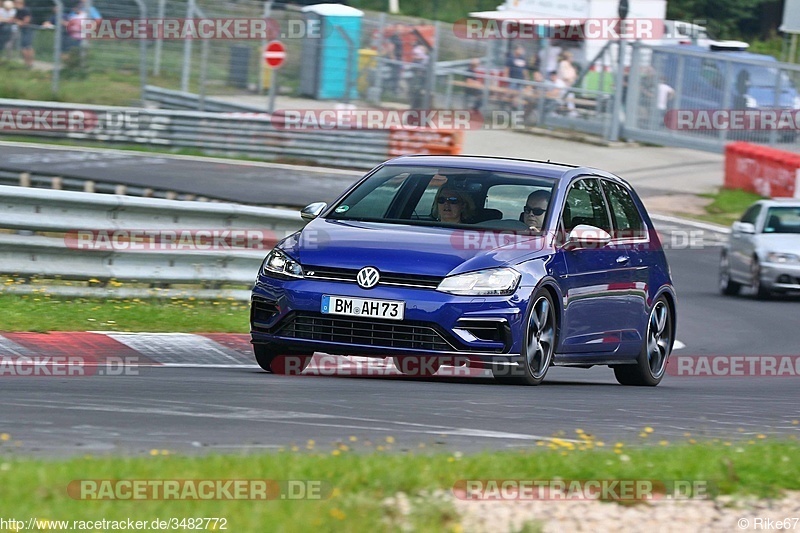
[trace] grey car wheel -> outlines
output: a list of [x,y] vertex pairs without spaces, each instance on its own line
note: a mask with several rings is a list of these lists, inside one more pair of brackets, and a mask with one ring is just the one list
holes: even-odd
[[740,291],[742,284],[732,280],[730,274],[730,266],[727,254],[723,252],[720,259],[719,274],[719,282],[720,292],[724,295],[738,295]]

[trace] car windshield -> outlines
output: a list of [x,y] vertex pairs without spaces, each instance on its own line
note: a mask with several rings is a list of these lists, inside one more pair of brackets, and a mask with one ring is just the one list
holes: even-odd
[[548,201],[556,179],[509,173],[467,169],[420,166],[397,166],[389,165],[382,168],[362,183],[336,204],[328,218],[340,220],[352,220],[448,227],[469,227],[475,229],[524,231],[536,233],[544,228],[533,228],[525,223],[524,212],[530,194],[541,191],[532,198],[544,198],[534,212],[543,220],[551,208]]
[[800,206],[792,207],[772,207],[768,210],[763,233],[789,233],[800,234]]

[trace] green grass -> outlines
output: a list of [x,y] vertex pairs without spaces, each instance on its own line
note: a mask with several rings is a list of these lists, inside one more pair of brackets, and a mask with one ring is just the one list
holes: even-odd
[[747,208],[755,202],[763,198],[759,195],[736,189],[721,189],[715,194],[705,194],[701,196],[714,200],[706,207],[707,214],[698,216],[698,218],[708,221],[727,226],[738,220]]
[[110,331],[133,332],[139,331],[158,332],[220,332],[249,333],[249,303],[229,300],[197,300],[192,297],[167,299],[115,299],[71,298],[52,296],[45,293],[27,295],[0,294],[0,331]]
[[[87,457],[64,460],[43,460],[15,457],[13,433],[0,446],[0,501],[13,502],[14,516],[54,519],[122,519],[147,520],[176,517],[226,517],[229,531],[354,531],[399,530],[405,521],[416,531],[461,531],[457,515],[448,500],[429,496],[434,490],[449,496],[456,481],[471,479],[547,480],[634,479],[667,481],[682,480],[708,482],[713,494],[751,494],[759,496],[778,496],[782,490],[800,490],[800,446],[795,442],[706,443],[628,448],[613,446],[568,446],[566,442],[549,446],[556,449],[462,455],[457,452],[422,454],[400,451],[389,436],[380,442],[300,443],[289,451],[263,455],[186,457],[153,450],[150,457]],[[69,497],[66,488],[72,480],[172,479],[252,479],[320,481],[325,499],[296,501],[166,500],[128,501],[86,501]],[[410,516],[404,517],[386,499],[405,492],[412,502]]]

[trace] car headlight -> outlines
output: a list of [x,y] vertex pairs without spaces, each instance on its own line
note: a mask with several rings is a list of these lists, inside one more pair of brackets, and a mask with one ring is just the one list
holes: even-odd
[[438,291],[456,295],[471,295],[475,296],[486,295],[510,295],[516,290],[521,276],[517,271],[510,268],[497,268],[456,275],[446,278],[437,286]]
[[767,254],[767,261],[774,263],[800,263],[800,256],[794,254],[786,253],[781,253],[771,252]]
[[744,96],[745,100],[745,107],[748,108],[756,108],[758,107],[758,103],[755,98],[750,95],[745,94]]
[[303,278],[304,274],[301,265],[296,261],[290,258],[286,253],[275,247],[267,256],[263,264],[262,271],[265,275],[276,277]]

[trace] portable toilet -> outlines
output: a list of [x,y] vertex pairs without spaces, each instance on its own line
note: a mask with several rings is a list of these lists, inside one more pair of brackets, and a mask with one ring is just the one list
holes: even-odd
[[318,99],[342,99],[347,100],[358,97],[359,50],[361,41],[361,22],[363,11],[340,4],[317,4],[303,8],[307,22],[318,21],[320,38],[306,38],[303,43],[300,94]]

